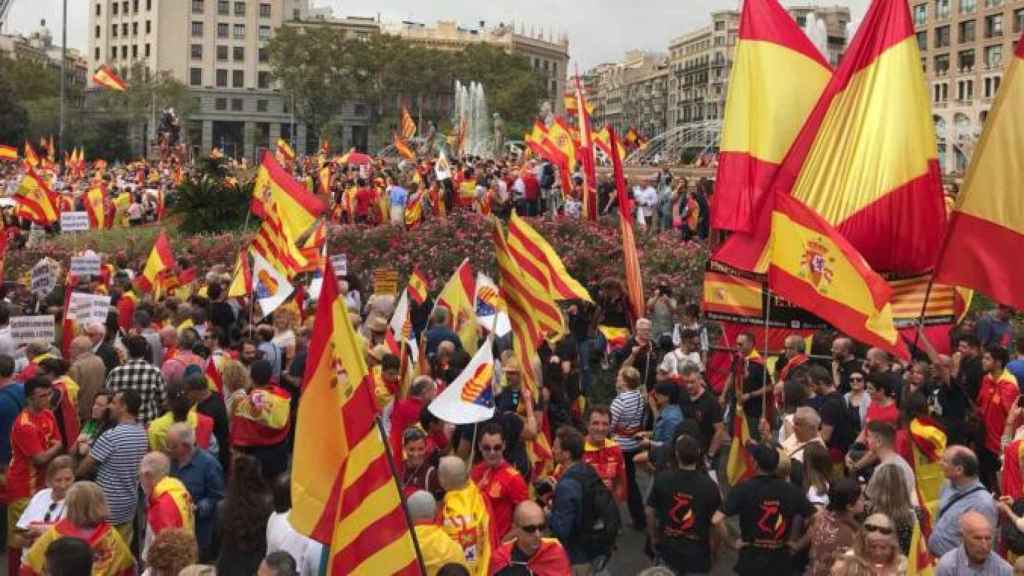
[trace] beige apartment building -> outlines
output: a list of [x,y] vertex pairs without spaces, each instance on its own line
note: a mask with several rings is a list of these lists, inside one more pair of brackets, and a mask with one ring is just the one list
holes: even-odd
[[920,2],[911,0],[911,9],[924,68],[929,85],[940,160],[944,174],[963,174],[976,145],[989,110],[993,102],[1024,26],[1024,0],[935,0]]
[[[15,34],[0,34],[0,53],[12,59],[27,59],[46,66],[55,72],[60,73],[62,54],[62,47],[54,43],[53,36],[47,26],[46,20],[42,20],[38,28],[26,36]],[[67,53],[67,60],[65,68],[67,83],[69,88],[80,88],[85,86],[87,79],[88,64],[83,56],[76,49],[68,48]]]
[[[602,64],[594,68],[586,75],[592,79],[587,82],[594,88],[588,95],[594,107],[592,119],[595,126],[612,125],[621,136],[633,125],[646,137],[659,133],[641,130],[640,125],[646,125],[652,130],[657,130],[656,122],[664,113],[664,85],[666,78],[666,55],[635,50],[626,52],[623,62]],[[645,118],[650,113],[651,119]]]

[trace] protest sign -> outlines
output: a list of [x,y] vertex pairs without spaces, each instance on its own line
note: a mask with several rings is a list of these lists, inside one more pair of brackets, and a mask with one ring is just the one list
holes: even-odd
[[93,275],[98,276],[101,272],[101,256],[93,254],[74,257],[70,258],[70,273],[82,277],[82,276]]
[[72,232],[87,231],[91,228],[87,211],[71,211],[67,212],[61,212],[60,221],[61,232]]
[[330,261],[336,277],[341,277],[347,275],[347,256],[344,254],[330,256]]
[[52,343],[55,339],[56,335],[55,324],[55,319],[53,315],[39,315],[37,316],[25,316],[11,317],[9,325],[12,340],[16,346],[24,345],[32,342],[41,340]]
[[372,274],[373,282],[373,294],[396,295],[398,292],[398,274],[396,270],[392,269],[382,269],[375,269]]
[[68,309],[68,317],[75,320],[79,325],[83,325],[91,323],[105,323],[110,306],[110,297],[105,295],[97,295],[79,292],[73,292],[69,300]]
[[40,297],[46,297],[56,286],[56,275],[48,260],[44,258],[37,263],[31,270],[31,292]]

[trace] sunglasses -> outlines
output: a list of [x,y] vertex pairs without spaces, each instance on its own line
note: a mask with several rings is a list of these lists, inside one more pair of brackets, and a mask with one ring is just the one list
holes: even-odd
[[862,377],[852,377],[851,376],[850,381],[856,381],[860,382],[864,380],[864,378]]
[[542,532],[546,527],[546,523],[540,523],[540,524],[520,526],[519,529],[524,532],[533,534],[534,533]]
[[864,524],[864,529],[868,532],[877,532],[881,534],[886,536],[894,534],[894,529],[890,527],[881,526],[870,524]]
[[481,445],[480,449],[484,452],[499,452],[503,450],[503,445],[499,444],[497,445]]
[[[60,502],[52,502],[49,506],[47,511],[44,516],[44,523],[48,524],[50,523],[56,509]],[[59,512],[57,515],[60,516]]]

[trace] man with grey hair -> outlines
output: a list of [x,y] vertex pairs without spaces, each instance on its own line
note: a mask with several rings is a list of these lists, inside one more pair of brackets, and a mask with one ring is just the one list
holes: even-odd
[[467,565],[471,573],[485,573],[489,564],[492,551],[491,546],[491,518],[489,512],[489,506],[483,494],[474,482],[470,481],[468,468],[464,461],[454,456],[447,456],[440,459],[438,466],[438,480],[446,492],[438,516],[444,531],[461,546]]
[[162,366],[164,355],[164,347],[162,343],[160,334],[153,328],[151,314],[145,310],[136,309],[133,318],[133,332],[142,335],[146,340],[149,348],[147,357],[150,363],[154,366]]
[[935,572],[936,576],[958,576],[968,574],[975,574],[987,576],[1011,576],[1014,572],[1013,567],[993,551],[994,526],[985,515],[975,511],[969,511],[959,517],[958,522],[963,540],[960,545],[944,554],[940,559]]
[[437,386],[432,377],[422,375],[415,378],[410,386],[408,397],[394,402],[391,418],[391,425],[389,437],[393,454],[402,454],[402,436],[407,428],[419,422],[422,411],[437,396]]
[[657,368],[661,361],[661,353],[657,343],[652,338],[652,322],[646,318],[640,318],[635,321],[633,334],[626,342],[624,346],[615,353],[617,360],[624,366],[631,366],[637,369],[640,374],[642,384],[648,390],[653,389],[656,384],[656,376]]
[[434,308],[429,319],[427,331],[425,331],[426,353],[428,358],[432,360],[436,353],[439,344],[444,341],[449,341],[458,349],[462,349],[462,343],[458,335],[452,329],[449,325],[449,319],[450,315],[448,309],[438,306]]
[[140,483],[147,498],[147,527],[143,552],[144,557],[155,536],[166,529],[179,528],[194,534],[193,504],[187,489],[181,481],[170,476],[171,461],[167,455],[161,452],[150,452],[143,457],[139,467],[139,475]]
[[408,497],[406,504],[416,535],[423,558],[424,563],[428,574],[433,574],[443,566],[450,563],[466,566],[465,554],[461,546],[440,526],[434,523],[437,510],[436,502],[430,493],[421,490],[415,492]]
[[193,329],[187,328],[179,332],[173,328],[169,327],[161,330],[161,337],[167,347],[164,362],[160,369],[166,383],[181,381],[188,366],[194,365],[201,369],[206,365],[204,359],[193,352],[193,350],[198,342],[198,335]]
[[171,460],[171,475],[181,481],[187,489],[195,508],[195,531],[201,561],[211,559],[210,551],[217,506],[224,497],[224,475],[219,461],[207,451],[197,447],[195,431],[187,422],[176,422],[168,428],[165,443],[165,449]]
[[958,519],[970,510],[987,518],[990,526],[996,526],[999,515],[992,495],[981,483],[979,477],[980,468],[978,459],[974,452],[963,446],[950,446],[943,454],[941,463],[944,475],[949,482],[943,488],[939,501],[939,508],[933,520],[933,530],[927,541],[929,553],[937,557],[942,557],[959,546],[964,539]]
[[813,444],[825,445],[819,431],[821,419],[816,410],[807,406],[801,406],[795,411],[793,419],[793,433],[782,442],[782,447],[788,457],[799,462],[803,461],[804,451],[808,445]]
[[76,336],[72,341],[69,352],[71,363],[67,375],[80,386],[77,399],[79,419],[83,422],[88,421],[91,417],[91,413],[95,397],[104,386],[107,371],[103,360],[93,352],[93,346],[89,336]]
[[[680,371],[684,388],[679,395],[679,405],[684,417],[684,421],[692,419],[697,423],[701,432],[702,449],[709,459],[714,460],[718,455],[726,437],[721,406],[713,393],[706,387],[700,370],[695,364],[687,362],[683,366]],[[674,437],[679,435],[675,432]]]
[[106,338],[106,328],[104,324],[99,322],[93,322],[87,324],[84,329],[85,334],[88,336],[92,344],[92,350],[103,362],[108,373],[120,364],[120,360],[114,347]]
[[299,576],[298,567],[296,561],[288,552],[282,551],[276,551],[267,555],[260,564],[257,571],[256,576]]

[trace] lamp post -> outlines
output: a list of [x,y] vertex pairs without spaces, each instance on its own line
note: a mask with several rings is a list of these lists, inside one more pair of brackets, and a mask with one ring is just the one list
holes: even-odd
[[[59,124],[59,146],[62,151],[65,147],[64,137],[65,123],[65,108],[67,73],[66,69],[67,57],[67,0],[62,0],[62,34],[60,80],[60,101]],[[57,156],[57,151],[53,151],[55,159]]]

